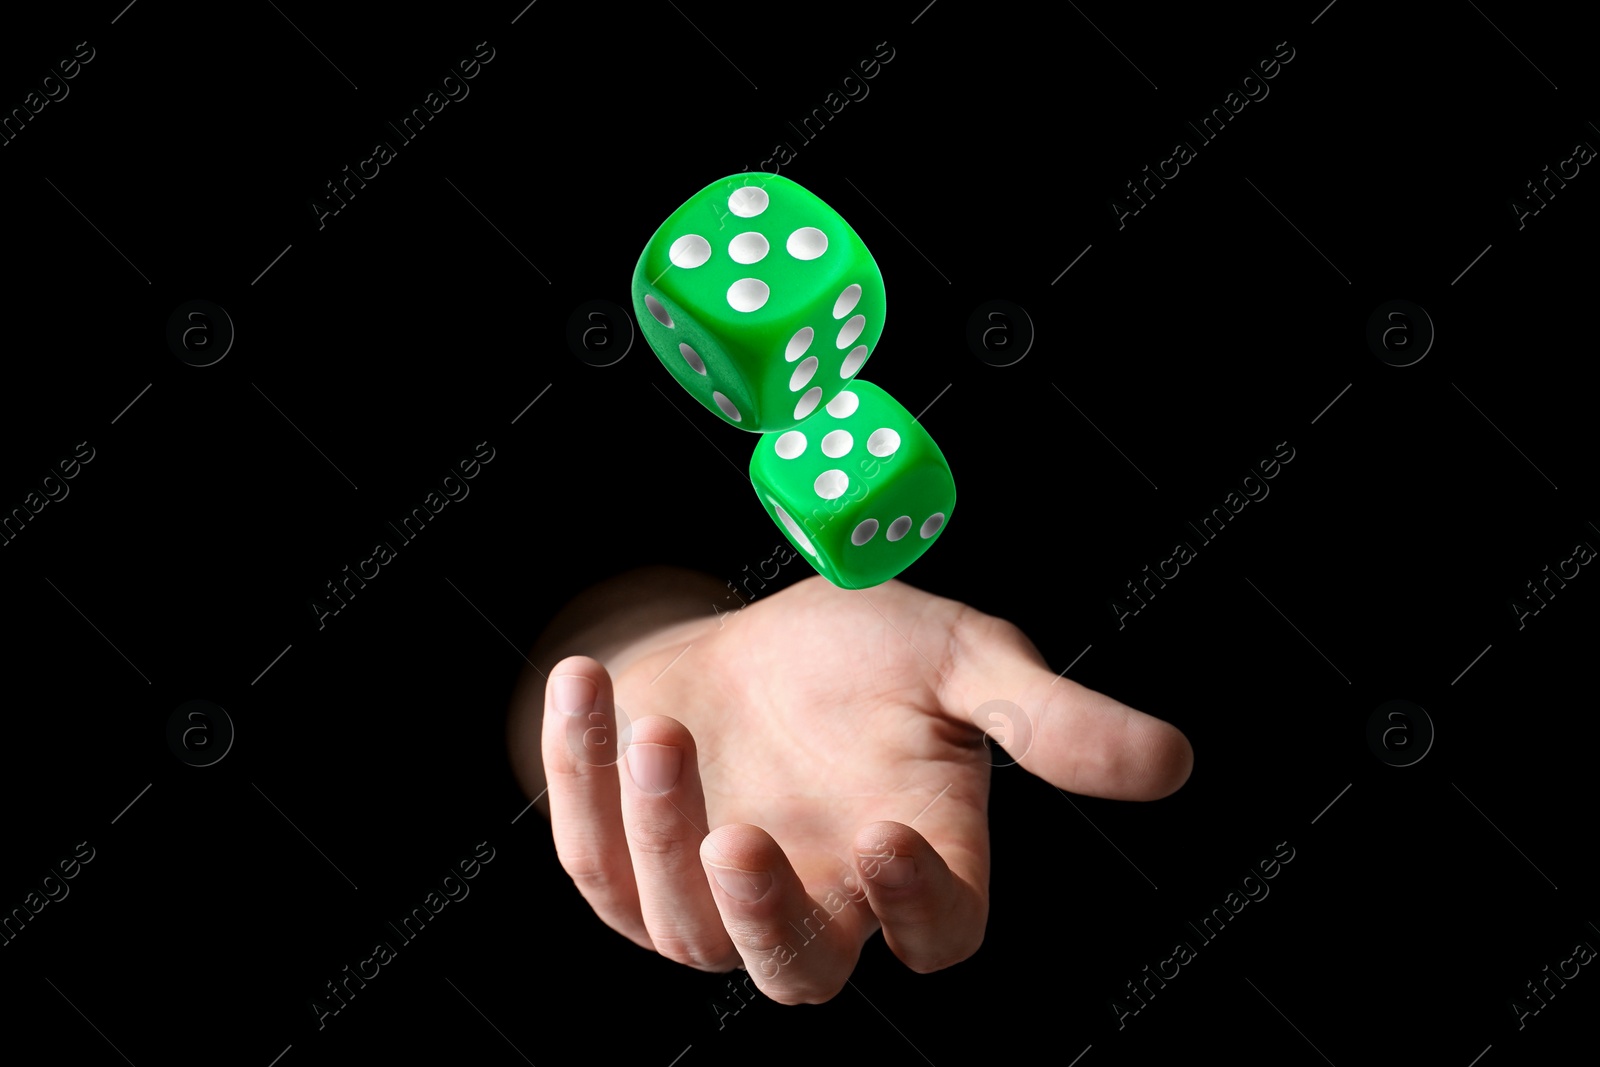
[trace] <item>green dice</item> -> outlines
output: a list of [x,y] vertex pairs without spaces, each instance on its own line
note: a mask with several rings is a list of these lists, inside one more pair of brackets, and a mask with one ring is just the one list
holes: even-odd
[[760,500],[794,545],[822,576],[841,588],[860,589],[886,582],[916,560],[938,538],[954,509],[955,487],[949,467],[934,440],[901,404],[876,385],[856,380],[795,429],[764,434],[755,448],[749,476]]
[[667,218],[647,244],[635,268],[632,283],[634,310],[644,336],[670,374],[712,413],[743,430],[763,432],[792,429],[836,397],[863,366],[882,333],[885,311],[884,282],[863,241],[836,211],[798,184],[779,176],[740,174],[718,181],[698,192]]

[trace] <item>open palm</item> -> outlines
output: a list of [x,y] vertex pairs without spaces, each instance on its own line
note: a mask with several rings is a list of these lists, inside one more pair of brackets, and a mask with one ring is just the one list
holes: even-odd
[[[1118,799],[1154,799],[1176,790],[1187,777],[1193,757],[1177,729],[1052,673],[1029,640],[1012,624],[896,581],[863,591],[844,591],[816,576],[731,614],[681,625],[611,676],[599,662],[579,655],[561,660],[549,674],[540,748],[559,860],[602,920],[637,943],[704,971],[745,967],[764,994],[783,1003],[822,1002],[842,989],[867,938],[881,928],[892,951],[916,971],[932,971],[968,958],[982,942],[988,909],[989,858],[987,808],[991,762],[1012,760],[1065,790]],[[985,730],[1007,746],[1004,753],[985,744]]]

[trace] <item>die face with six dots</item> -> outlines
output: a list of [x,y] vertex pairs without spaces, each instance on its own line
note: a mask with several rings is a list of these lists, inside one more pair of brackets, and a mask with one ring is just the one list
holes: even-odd
[[882,334],[885,308],[884,285],[879,269],[862,240],[837,212],[801,186],[782,176],[740,174],[710,184],[672,213],[651,238],[637,263],[632,282],[634,310],[644,336],[672,377],[719,419],[745,430],[765,432],[792,429],[836,397],[861,369]]
[[955,503],[955,485],[949,468],[935,441],[901,404],[876,385],[856,380],[795,429],[763,434],[753,453],[749,473],[759,499],[798,551],[830,582],[845,589],[867,588],[889,580],[916,560],[942,533]]

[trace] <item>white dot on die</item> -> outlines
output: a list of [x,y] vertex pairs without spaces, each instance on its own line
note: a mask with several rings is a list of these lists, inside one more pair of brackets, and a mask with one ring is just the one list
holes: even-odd
[[786,241],[786,248],[790,255],[797,259],[804,261],[814,260],[824,254],[828,246],[827,236],[821,230],[814,227],[803,227],[792,232]]
[[848,453],[853,446],[853,437],[847,430],[839,429],[828,433],[822,438],[821,447],[824,454],[831,458],[838,458]]
[[785,357],[787,361],[792,362],[799,358],[809,347],[814,337],[814,329],[808,326],[799,330],[789,341],[785,351]]
[[668,328],[673,328],[674,325],[670,315],[662,304],[653,295],[646,295],[644,301],[649,312],[659,323]]
[[794,418],[803,419],[810,415],[820,401],[822,390],[820,386],[813,386],[801,397],[794,410]]
[[729,255],[736,263],[747,264],[758,262],[768,254],[769,244],[766,238],[759,232],[750,231],[735,236],[731,241],[729,247]]
[[764,306],[770,295],[769,285],[757,278],[746,278],[736,281],[727,291],[727,300],[734,310],[747,313],[755,311]]
[[825,500],[835,499],[844,494],[848,487],[848,477],[843,470],[835,469],[830,469],[819,475],[814,482],[814,489],[821,498]]
[[895,542],[903,538],[909,531],[912,525],[912,519],[907,515],[903,515],[892,522],[887,531],[887,539],[891,542]]
[[687,344],[679,344],[680,352],[683,357],[695,371],[702,375],[707,375],[707,369],[702,359],[694,349]]
[[768,207],[769,197],[765,190],[758,187],[742,187],[729,196],[729,208],[732,213],[742,218],[751,218],[759,215]]
[[811,356],[802,361],[794,370],[789,385],[791,391],[797,392],[808,383],[815,373],[819,362],[817,357]]
[[726,416],[736,422],[742,421],[742,416],[733,402],[719,391],[713,391],[713,400]]
[[871,540],[876,533],[879,526],[878,520],[869,518],[860,523],[852,532],[851,540],[854,545],[861,546]]
[[857,372],[868,356],[868,349],[864,344],[856,348],[846,357],[841,366],[840,371],[841,378],[849,378]]
[[786,529],[799,545],[809,554],[813,556],[818,555],[803,531],[799,526],[787,513],[783,508],[774,501],[773,505],[780,520]]
[[944,513],[934,513],[921,526],[919,532],[921,537],[925,539],[932,537],[940,528],[944,521],[945,517]]
[[711,254],[711,246],[705,238],[697,234],[689,234],[675,240],[669,249],[669,259],[674,266],[687,269],[697,268],[708,260]]
[[859,397],[849,390],[840,392],[825,406],[828,413],[836,418],[845,418],[853,414],[859,406]]
[[791,430],[780,435],[775,443],[775,450],[780,459],[791,460],[801,455],[807,446],[807,440],[804,434],[796,430]]
[[897,450],[901,442],[900,435],[894,430],[890,428],[879,428],[868,437],[867,447],[869,452],[881,458],[890,456]]
[[852,284],[843,291],[837,299],[832,312],[833,318],[840,319],[854,309],[862,296],[862,287],[858,284]]
[[859,314],[850,318],[840,330],[836,344],[839,349],[844,349],[850,346],[861,333],[865,325],[865,316]]

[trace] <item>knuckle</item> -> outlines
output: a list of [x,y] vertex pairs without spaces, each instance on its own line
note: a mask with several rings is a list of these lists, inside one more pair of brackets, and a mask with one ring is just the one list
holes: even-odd
[[717,973],[733,970],[739,959],[724,946],[715,945],[702,938],[664,936],[652,938],[657,952],[673,962],[705,972]]
[[585,851],[562,852],[559,858],[563,868],[581,890],[605,892],[612,889],[620,882],[601,855]]
[[688,851],[692,851],[698,860],[698,848],[689,849],[688,844],[684,839],[660,827],[652,826],[630,828],[627,835],[629,849],[634,855],[655,858],[674,858],[682,856]]

